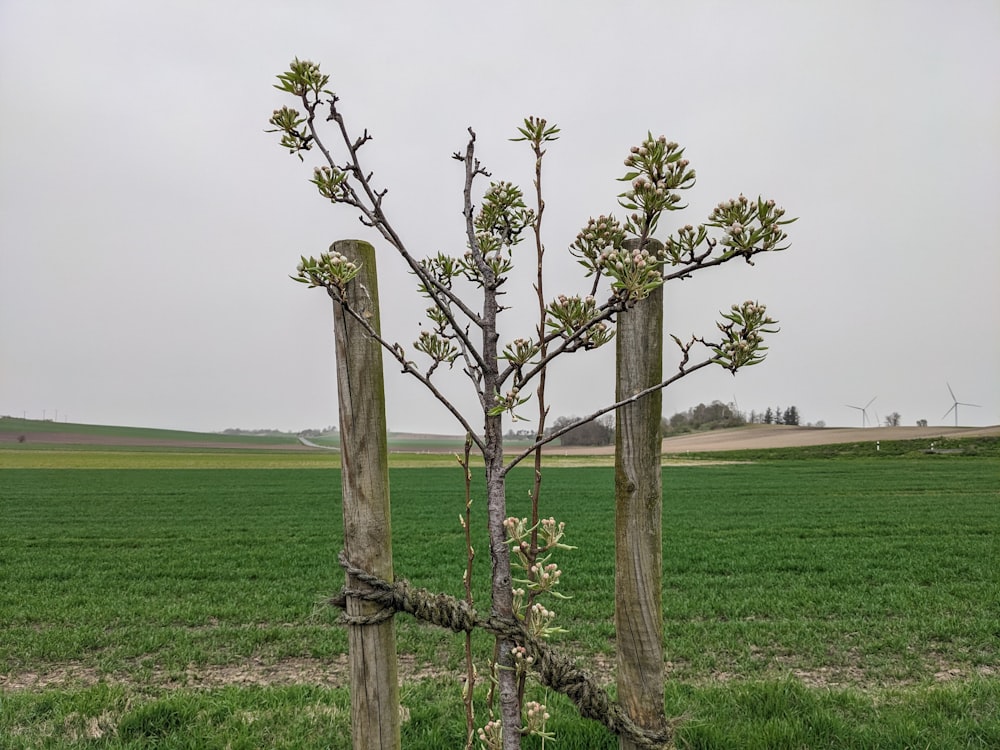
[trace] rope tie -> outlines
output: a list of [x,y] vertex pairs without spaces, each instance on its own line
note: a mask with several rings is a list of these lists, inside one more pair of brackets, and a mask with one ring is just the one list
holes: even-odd
[[[606,691],[598,685],[595,679],[567,658],[558,654],[546,643],[530,635],[519,620],[494,617],[481,617],[468,602],[445,594],[414,587],[403,579],[390,583],[350,563],[342,550],[338,558],[341,566],[350,577],[363,584],[365,588],[345,587],[328,602],[343,611],[339,621],[350,626],[374,625],[390,619],[397,612],[404,612],[418,619],[455,632],[470,632],[477,628],[521,645],[533,659],[533,668],[542,684],[567,696],[577,707],[582,716],[602,723],[609,731],[645,748],[663,748],[671,746],[672,730],[655,731],[644,729],[635,723],[620,704],[611,700]],[[348,597],[379,604],[380,609],[372,614],[350,614],[346,612]]]

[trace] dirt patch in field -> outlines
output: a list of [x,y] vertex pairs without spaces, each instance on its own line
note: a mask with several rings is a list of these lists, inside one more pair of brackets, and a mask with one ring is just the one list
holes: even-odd
[[806,686],[814,688],[824,688],[851,685],[860,685],[865,683],[865,673],[861,668],[853,666],[845,667],[821,667],[814,669],[795,669],[791,671],[792,675]]
[[[191,665],[179,670],[156,669],[106,673],[94,667],[72,662],[52,666],[47,669],[0,676],[0,690],[40,690],[48,688],[73,688],[86,687],[102,683],[125,685],[141,688],[213,688],[234,685],[268,686],[275,685],[317,685],[331,687],[346,687],[349,673],[347,654],[328,660],[301,657],[276,660],[266,660],[256,657],[238,664],[212,665]],[[399,656],[399,674],[403,681],[410,682],[449,676],[460,679],[462,673],[417,660],[413,655],[403,654]]]
[[0,690],[40,690],[52,687],[86,686],[97,684],[100,680],[100,672],[96,668],[84,666],[78,663],[69,663],[64,665],[52,666],[45,670],[24,672],[7,675],[0,675]]
[[940,668],[934,674],[935,681],[940,682],[947,682],[955,680],[967,679],[973,676],[985,678],[992,678],[1000,674],[1000,668],[988,665],[981,665],[970,668],[962,668],[948,665],[947,663],[941,662],[936,665]]
[[[273,660],[254,658],[242,663],[221,665],[191,665],[179,670],[154,669],[107,673],[93,667],[74,662],[51,666],[47,669],[0,676],[0,690],[9,691],[82,688],[98,684],[123,685],[138,689],[208,689],[229,686],[276,686],[309,685],[328,687],[347,687],[349,674],[347,654],[328,660],[301,657]],[[784,656],[774,660],[773,670],[765,670],[769,678],[791,676],[811,688],[868,688],[907,684],[915,680],[873,680],[860,665],[847,663],[834,666],[805,667],[796,665],[794,658]],[[418,660],[411,654],[399,655],[400,682],[409,683],[445,677],[458,683],[465,680],[464,669],[450,669]],[[954,665],[941,660],[927,663],[926,677],[940,683],[977,678],[996,678],[1000,672],[994,665]],[[665,665],[665,679],[702,684],[738,681],[747,678],[736,670],[718,669],[701,676],[692,675],[690,664],[668,661]],[[616,661],[613,655],[597,654],[581,665],[600,686],[609,688],[616,680]]]
[[[172,674],[161,671],[154,673],[154,680],[167,687],[216,687],[230,685],[253,685],[257,686],[306,684],[333,687],[347,686],[349,671],[348,659],[346,654],[331,660],[323,660],[307,658],[285,659],[274,662],[254,659],[247,663],[231,665],[190,665],[180,674]],[[412,655],[405,654],[398,656],[398,667],[401,678],[405,681],[418,681],[452,675],[450,671],[431,664],[419,662]]]

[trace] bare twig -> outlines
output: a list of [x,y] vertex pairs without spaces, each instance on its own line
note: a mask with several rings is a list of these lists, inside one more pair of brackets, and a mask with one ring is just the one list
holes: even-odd
[[536,451],[538,447],[549,443],[583,424],[588,423],[627,404],[632,403],[655,391],[665,388],[684,377],[703,368],[716,363],[716,358],[710,358],[689,367],[686,366],[687,356],[679,370],[671,377],[655,385],[644,389],[628,397],[600,409],[586,416],[565,424],[557,430],[554,430],[519,453],[507,462],[504,468],[505,473]]
[[[545,338],[546,309],[544,293],[544,259],[545,249],[542,239],[541,230],[545,207],[542,189],[542,167],[545,151],[541,146],[542,140],[540,136],[545,124],[543,119],[532,143],[535,159],[535,177],[534,181],[536,204],[535,220],[533,226],[536,249],[536,278],[534,287],[538,304],[537,334],[539,341],[539,354],[544,362],[548,353],[548,343]],[[535,565],[539,552],[538,537],[540,496],[542,480],[542,446],[538,445],[534,455],[534,472],[531,496],[531,530],[525,571],[529,581],[536,581]],[[535,442],[544,436],[547,413],[546,394],[547,371],[544,367],[540,372],[536,390],[538,419]],[[529,613],[539,591],[529,588],[525,611]],[[523,704],[526,674],[522,674],[518,686],[520,699]],[[519,370],[514,386],[520,389],[523,381]]]
[[[467,557],[463,580],[465,592],[465,600],[469,607],[473,607],[472,578],[475,553],[472,543],[471,520],[472,492],[471,488],[472,478],[470,467],[470,458],[473,439],[471,433],[467,433],[462,457],[458,460],[463,469],[465,485],[465,513],[461,520],[464,531]],[[475,736],[475,718],[473,693],[476,679],[476,671],[472,649],[472,632],[465,632],[466,682],[463,693],[466,716],[466,750],[471,750]]]
[[469,138],[464,156],[457,153],[453,157],[463,162],[465,169],[465,179],[463,191],[464,206],[463,210],[466,226],[467,241],[473,260],[481,277],[484,290],[496,290],[496,278],[492,270],[486,261],[479,244],[476,234],[474,222],[474,205],[472,199],[472,189],[475,178],[479,175],[488,176],[489,174],[475,157],[475,147],[476,135],[473,129],[468,127]]
[[451,306],[457,308],[470,320],[477,325],[481,325],[480,317],[455,293],[431,274],[411,255],[382,210],[381,204],[386,192],[377,193],[370,183],[372,173],[365,174],[359,161],[358,148],[372,138],[365,130],[365,138],[352,141],[343,118],[336,106],[336,98],[331,99],[329,120],[333,120],[337,125],[349,156],[349,162],[344,169],[338,166],[319,135],[314,122],[315,110],[318,100],[311,103],[303,95],[304,105],[309,113],[307,124],[311,137],[320,149],[331,168],[342,169],[353,174],[367,199],[367,205],[348,180],[344,180],[345,202],[361,211],[368,225],[376,229],[397,251],[409,267],[425,286],[431,299],[449,319],[463,346],[474,359],[479,358],[476,349],[454,316]]
[[[624,310],[627,305],[616,297],[598,308],[599,313],[567,335],[559,331],[551,332],[540,337],[540,347],[544,348],[545,353],[525,372],[522,365],[518,370],[514,386],[521,389],[544,371],[548,363],[563,354],[590,348],[584,341],[585,335],[601,322],[611,320],[615,314]],[[515,366],[509,366],[501,372],[501,382],[505,382],[515,370]],[[561,339],[561,343],[550,351],[548,344]]]
[[328,294],[335,303],[340,305],[353,319],[363,326],[367,334],[381,345],[402,367],[402,372],[413,376],[425,386],[428,390],[459,422],[474,441],[481,451],[486,447],[481,438],[476,435],[472,427],[455,405],[435,386],[430,377],[434,366],[426,373],[422,373],[413,362],[407,359],[401,346],[389,342],[380,335],[366,318],[355,310],[343,299],[335,288],[327,287]]

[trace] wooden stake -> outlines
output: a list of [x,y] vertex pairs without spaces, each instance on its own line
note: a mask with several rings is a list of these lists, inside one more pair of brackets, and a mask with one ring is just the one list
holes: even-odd
[[[334,311],[341,448],[344,548],[351,563],[388,581],[393,580],[385,405],[381,347],[335,300]],[[348,625],[352,739],[353,750],[398,750],[400,746],[399,694],[394,621],[391,616],[378,624]],[[344,298],[349,307],[363,315],[377,332],[380,326],[375,250],[371,244],[353,239],[335,242],[331,248],[360,266],[361,272],[347,287]],[[368,616],[378,611],[378,605],[353,597],[347,597],[347,616]],[[348,576],[347,588],[364,588],[363,584]]]
[[[618,670],[617,681],[619,701],[638,725],[649,730],[665,730],[662,594],[662,524],[661,439],[662,392],[658,390],[638,401],[619,408],[616,413],[616,512],[615,615]],[[662,381],[663,321],[663,292],[661,287],[617,317],[616,398],[620,400]],[[621,750],[632,750],[639,747],[623,738],[619,741]],[[646,248],[652,253],[663,248],[659,242],[651,239]]]

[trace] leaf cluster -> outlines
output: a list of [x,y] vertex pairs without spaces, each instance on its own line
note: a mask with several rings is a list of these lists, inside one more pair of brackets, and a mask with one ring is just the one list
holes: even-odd
[[592,216],[570,246],[570,253],[579,258],[579,262],[586,270],[586,276],[599,275],[611,252],[618,250],[622,247],[627,236],[625,230],[617,219],[612,216],[602,215],[595,220]]
[[282,136],[279,144],[303,160],[302,152],[310,150],[313,138],[303,126],[307,120],[298,110],[286,106],[282,107],[273,111],[269,123],[275,127],[264,132],[280,132]]
[[424,330],[420,332],[418,339],[413,344],[414,348],[430,357],[434,363],[442,363],[453,364],[460,354],[459,350],[450,339],[438,333]]
[[721,243],[727,249],[727,257],[738,254],[744,256],[749,263],[752,255],[759,252],[780,251],[788,249],[787,235],[780,227],[793,223],[796,219],[783,219],[785,210],[776,206],[774,201],[761,198],[750,202],[742,193],[737,199],[724,201],[716,206],[707,222],[708,226],[722,229],[724,233]]
[[475,234],[475,244],[467,250],[465,256],[466,274],[479,284],[492,283],[498,286],[513,268],[512,253],[513,247],[521,242],[523,232],[535,222],[535,213],[525,205],[521,189],[509,182],[492,182],[484,195],[480,209],[474,220]]
[[767,347],[763,345],[763,335],[775,333],[780,329],[773,327],[777,322],[766,315],[766,307],[762,304],[749,300],[739,305],[733,305],[729,311],[722,314],[724,322],[720,321],[716,325],[724,337],[720,343],[710,346],[715,356],[713,361],[721,365],[735,374],[738,369],[758,364],[764,360]]
[[669,141],[662,135],[655,139],[650,132],[639,146],[633,146],[624,163],[630,170],[618,181],[631,182],[630,188],[619,195],[619,205],[632,212],[626,223],[626,228],[637,236],[648,237],[655,231],[660,216],[665,212],[680,209],[680,196],[676,191],[687,189],[695,184],[696,172],[689,168],[689,161],[683,158],[684,150],[675,142]]
[[513,579],[520,587],[514,590],[515,613],[527,626],[530,632],[543,638],[562,630],[551,625],[556,614],[535,601],[540,594],[550,594],[559,599],[570,598],[556,590],[563,573],[551,559],[555,550],[572,550],[576,548],[562,542],[565,532],[565,522],[558,522],[553,518],[542,519],[532,526],[527,519],[510,516],[504,522],[506,539],[512,554],[512,565],[523,573],[524,577]]
[[306,284],[311,288],[316,287],[322,287],[342,295],[348,283],[352,281],[360,272],[361,268],[338,252],[332,251],[320,254],[319,258],[302,256],[296,268],[296,275],[291,277],[295,281]]
[[598,307],[595,297],[575,295],[569,296],[561,294],[546,307],[546,325],[551,332],[572,343],[574,348],[593,349],[608,343],[614,337],[614,332],[610,326],[601,319],[602,315]]

